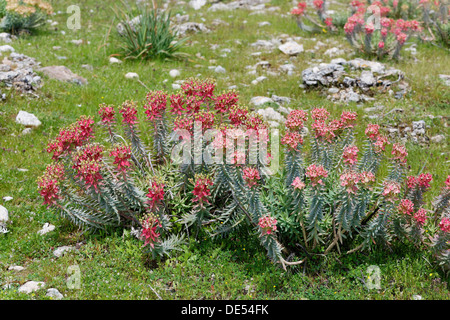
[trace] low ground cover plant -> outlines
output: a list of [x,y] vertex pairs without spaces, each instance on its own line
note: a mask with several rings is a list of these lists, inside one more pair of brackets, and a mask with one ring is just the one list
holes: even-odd
[[236,229],[244,230],[258,239],[272,261],[284,267],[301,264],[313,255],[325,255],[332,251],[344,254],[400,242],[412,243],[422,250],[431,250],[444,268],[449,266],[450,214],[450,175],[433,203],[427,204],[423,199],[433,180],[432,174],[409,175],[407,161],[408,153],[405,146],[388,140],[382,133],[378,124],[368,124],[363,141],[357,141],[355,131],[358,127],[357,113],[343,111],[339,119],[332,119],[326,108],[320,107],[309,110],[294,110],[288,115],[283,132],[271,128],[258,114],[239,104],[239,94],[232,90],[217,92],[215,81],[211,79],[201,80],[192,78],[186,80],[178,92],[150,91],[143,102],[126,101],[119,106],[100,104],[97,118],[84,116],[75,123],[63,129],[47,146],[53,160],[38,181],[39,191],[45,203],[57,213],[83,228],[92,229],[126,228],[142,240],[145,248],[156,258],[165,256],[180,248],[187,237],[195,237],[205,233],[214,237],[223,236]]
[[0,29],[13,34],[17,34],[25,32],[33,32],[45,24],[49,16],[53,13],[53,9],[50,3],[40,0],[0,0]]

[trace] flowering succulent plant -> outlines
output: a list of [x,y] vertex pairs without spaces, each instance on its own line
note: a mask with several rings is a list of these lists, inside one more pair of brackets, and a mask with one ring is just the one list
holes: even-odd
[[[180,247],[185,235],[180,230],[194,236],[207,230],[213,236],[225,234],[237,228],[244,228],[257,237],[271,260],[284,266],[301,264],[313,253],[327,254],[334,249],[347,248],[347,252],[370,249],[376,244],[389,244],[393,239],[431,246],[440,262],[447,260],[449,225],[450,179],[432,205],[434,212],[424,201],[423,193],[429,189],[434,177],[427,173],[406,177],[408,150],[395,142],[388,149],[389,141],[382,133],[379,125],[369,123],[365,129],[365,141],[357,141],[355,131],[358,127],[356,112],[345,111],[336,119],[325,107],[308,110],[294,110],[287,116],[283,134],[269,134],[269,125],[258,115],[238,103],[238,93],[231,91],[215,94],[215,82],[211,80],[187,79],[179,91],[171,94],[161,91],[150,91],[142,102],[126,101],[119,106],[100,104],[98,114],[100,120],[96,124],[91,117],[82,117],[64,129],[50,142],[47,149],[53,160],[38,181],[39,192],[47,205],[79,226],[93,229],[124,228],[139,229],[137,236],[154,257],[163,256]],[[433,224],[439,230],[435,237],[427,240],[422,231]],[[280,163],[278,145],[280,140],[284,157]],[[285,254],[298,257],[297,261],[287,261]],[[382,166],[388,170],[385,176],[380,175]],[[146,126],[145,135],[139,130]]]

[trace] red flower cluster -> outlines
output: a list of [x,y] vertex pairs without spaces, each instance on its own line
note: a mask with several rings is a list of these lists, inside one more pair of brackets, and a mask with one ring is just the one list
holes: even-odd
[[209,186],[212,186],[213,184],[211,180],[202,176],[198,175],[197,174],[196,178],[193,194],[195,197],[192,202],[198,202],[202,206],[204,202],[209,203],[207,199],[208,196],[210,196],[210,190]]
[[188,79],[182,84],[181,89],[186,96],[190,96],[199,97],[202,103],[208,100],[213,98],[213,93],[215,89],[216,84],[213,79],[200,80],[192,78]]
[[413,189],[417,187],[421,188],[424,191],[430,187],[430,184],[433,180],[432,175],[429,173],[422,173],[416,177],[414,176],[408,176],[407,179],[407,188],[409,189]]
[[306,174],[305,174],[311,181],[313,187],[317,185],[318,184],[323,184],[323,183],[322,179],[327,177],[328,175],[328,171],[321,165],[311,164],[306,170]]
[[149,199],[147,203],[149,206],[150,210],[154,210],[164,199],[164,184],[153,181],[151,187],[149,187],[147,196]]
[[299,191],[305,188],[306,186],[304,182],[299,178],[301,177],[296,177],[293,181],[291,185],[295,188],[293,189],[299,190]]
[[388,181],[383,184],[384,186],[384,188],[382,194],[386,199],[387,200],[393,202],[396,198],[398,194],[400,194],[401,189],[400,184],[394,181]]
[[358,190],[357,185],[360,181],[360,176],[361,175],[356,172],[352,171],[346,171],[340,176],[341,186],[345,187],[348,193],[351,193],[355,194],[357,190]]
[[348,164],[353,165],[357,162],[357,158],[359,149],[355,146],[349,146],[345,148],[343,152],[343,159],[344,163],[350,163]]
[[215,102],[215,107],[214,107],[217,112],[223,113],[227,113],[232,107],[237,106],[238,101],[239,99],[238,94],[234,91],[229,91],[223,93],[219,95],[214,98]]
[[302,129],[304,125],[308,118],[307,114],[308,113],[303,110],[294,110],[289,113],[285,122],[285,126],[290,130],[294,131],[298,131]]
[[247,167],[243,169],[243,178],[246,182],[249,188],[252,188],[257,185],[260,178],[259,171],[255,168]]
[[115,111],[114,106],[110,105],[102,104],[99,107],[98,115],[99,114],[100,115],[102,123],[108,125],[115,122]]
[[365,133],[369,138],[373,140],[377,139],[377,138],[379,134],[379,130],[380,126],[377,124],[368,124],[367,129],[366,127]]
[[232,125],[239,126],[245,123],[248,117],[248,109],[236,106],[229,108],[229,119]]
[[307,6],[305,2],[300,2],[297,4],[297,8],[292,9],[291,14],[296,16],[300,16],[304,15],[304,11],[305,11]]
[[157,232],[157,229],[161,227],[161,225],[157,217],[152,214],[150,214],[142,223],[143,231],[142,229],[141,237],[144,241],[144,246],[148,245],[149,244],[151,248],[155,249],[154,248],[155,243],[159,242],[160,233]]
[[400,203],[397,207],[398,211],[403,214],[407,215],[411,215],[413,213],[414,209],[414,205],[412,201],[408,199],[402,199],[401,198]]
[[167,105],[167,93],[160,91],[151,91],[147,93],[146,100],[148,101],[144,104],[145,114],[147,115],[147,119],[151,121],[161,118],[166,109]]
[[114,162],[117,166],[118,171],[122,172],[126,172],[127,168],[131,166],[131,164],[129,160],[131,157],[131,146],[121,145],[113,149],[110,153],[110,157],[114,157]]
[[421,208],[415,213],[414,213],[413,217],[419,225],[424,225],[427,219],[427,217],[425,209]]
[[297,132],[289,132],[289,131],[285,133],[285,134],[281,141],[281,142],[283,145],[287,145],[290,149],[295,150],[293,151],[297,150],[297,147],[303,144],[303,139],[301,135]]
[[64,168],[62,164],[57,163],[48,165],[42,177],[38,178],[38,186],[40,195],[44,198],[44,204],[50,205],[55,204],[57,199],[61,199],[59,195],[60,191],[59,187],[60,183],[64,178]]
[[72,168],[77,171],[76,177],[81,181],[85,183],[87,187],[93,187],[97,192],[98,190],[99,181],[102,180],[102,176],[100,172],[102,166],[101,162],[103,157],[103,149],[100,145],[96,144],[91,144],[86,146],[82,149],[77,151],[72,158],[73,164]]
[[397,144],[393,144],[393,146],[391,154],[393,155],[393,159],[396,160],[397,160],[401,163],[405,164],[407,160],[406,158],[408,154],[408,153],[405,146]]
[[258,225],[261,229],[262,235],[266,235],[267,234],[269,235],[274,233],[277,229],[277,220],[269,215],[268,215],[261,217],[259,220]]
[[439,225],[440,228],[443,232],[450,233],[450,219],[445,217],[441,220],[441,221]]
[[137,112],[136,103],[132,101],[126,101],[119,107],[119,111],[122,115],[123,119],[122,121],[130,126],[132,126],[137,123]]
[[82,145],[92,137],[92,125],[95,123],[91,117],[81,116],[77,122],[71,125],[66,128],[60,130],[59,135],[52,141],[48,144],[47,148],[47,152],[53,153],[52,159],[57,159],[61,156],[64,156],[66,152],[70,152],[73,148],[78,147]]

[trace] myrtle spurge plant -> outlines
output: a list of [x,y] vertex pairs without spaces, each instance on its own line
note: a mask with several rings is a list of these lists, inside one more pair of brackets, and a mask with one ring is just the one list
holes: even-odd
[[[369,250],[375,245],[388,245],[395,240],[411,242],[420,247],[431,246],[441,262],[448,258],[448,232],[449,182],[433,205],[434,211],[424,202],[423,193],[428,190],[433,179],[428,173],[407,177],[407,149],[401,144],[391,143],[381,134],[379,124],[370,124],[364,129],[365,141],[356,141],[357,114],[345,110],[338,119],[333,119],[327,109],[295,110],[288,115],[282,134],[272,134],[269,126],[258,114],[239,104],[237,92],[227,91],[216,94],[214,80],[186,79],[179,92],[150,91],[142,102],[126,101],[119,106],[100,104],[97,121],[90,117],[83,117],[62,130],[47,146],[53,160],[38,181],[38,187],[45,204],[80,227],[92,229],[133,228],[142,245],[154,258],[166,255],[178,248],[186,235],[194,237],[207,233],[213,236],[225,236],[238,229],[249,233],[258,239],[272,261],[286,266],[301,264],[313,254],[326,254],[330,252]],[[431,230],[434,224],[435,238],[425,237],[424,229]],[[387,175],[380,176],[381,168],[387,168]]]
[[353,13],[348,19],[344,27],[344,31],[349,42],[359,52],[363,52],[368,55],[375,56],[381,58],[389,56],[395,59],[399,58],[402,47],[408,39],[422,31],[423,27],[419,21],[389,18],[388,15],[392,10],[381,1],[376,1],[367,5],[356,0],[351,2]]
[[326,1],[322,0],[313,0],[313,8],[309,9],[316,12],[317,19],[309,15],[306,2],[299,2],[296,7],[291,10],[290,14],[295,17],[297,24],[302,31],[313,32],[321,32],[336,31],[337,29],[333,23],[333,17],[326,15]]

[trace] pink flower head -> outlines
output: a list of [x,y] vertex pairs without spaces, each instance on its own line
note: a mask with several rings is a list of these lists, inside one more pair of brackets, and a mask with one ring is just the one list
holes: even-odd
[[380,153],[384,151],[387,144],[389,144],[387,137],[379,135],[376,138],[376,142],[374,143],[375,151],[375,152]]
[[203,101],[201,96],[197,96],[196,95],[192,96],[186,96],[184,101],[186,112],[190,114],[196,113],[200,111]]
[[296,177],[293,181],[291,185],[294,187],[294,190],[299,190],[299,191],[305,188],[306,186],[304,182],[299,178],[301,177]]
[[326,109],[322,108],[316,108],[311,111],[311,115],[312,119],[316,120],[323,121],[327,120],[330,114]]
[[403,214],[407,215],[411,215],[413,213],[414,209],[414,205],[412,201],[408,199],[402,199],[401,198],[400,203],[397,207],[398,211]]
[[397,160],[401,163],[406,163],[407,159],[406,158],[408,154],[406,150],[405,146],[398,144],[393,144],[393,146],[391,154],[393,155],[393,159],[396,160]]
[[197,124],[201,124],[202,131],[204,132],[209,129],[214,125],[214,115],[212,112],[206,111],[200,111],[194,115],[194,124],[199,125]]
[[156,182],[157,181],[152,181],[152,183],[151,187],[149,187],[147,195],[145,196],[149,198],[149,199],[147,203],[149,207],[151,210],[155,209],[157,205],[161,204],[164,199],[164,184]]
[[346,34],[350,34],[353,33],[354,29],[355,29],[356,23],[352,22],[347,22],[344,26],[344,32],[345,30]]
[[304,13],[304,9],[297,8],[293,8],[290,13],[292,14],[290,15],[298,16],[302,16]]
[[408,176],[407,179],[407,188],[410,189],[414,189],[418,184],[418,179],[414,176]]
[[119,111],[122,115],[123,119],[122,121],[130,126],[131,126],[137,123],[137,112],[136,103],[132,101],[126,101],[119,107]]
[[415,213],[414,213],[413,217],[419,225],[424,225],[427,219],[426,211],[422,208],[421,208]]
[[301,129],[304,125],[304,121],[305,123],[308,119],[307,114],[304,110],[292,110],[287,117],[285,124],[288,129],[293,131],[297,131]]
[[146,102],[143,107],[148,120],[153,121],[153,120],[161,118],[166,109],[167,105],[167,93],[160,91],[149,91],[146,96]]
[[399,44],[402,45],[406,42],[407,36],[408,35],[402,32],[401,32],[397,34],[397,38],[396,38]]
[[368,171],[364,171],[360,173],[360,183],[364,186],[368,186],[372,183],[375,182],[375,176],[372,172]]
[[357,162],[357,158],[359,149],[355,146],[349,146],[345,148],[343,152],[343,159],[344,163],[350,163],[348,164],[353,165]]
[[443,232],[450,233],[450,219],[445,217],[441,220],[441,221],[439,225],[440,228]]
[[449,174],[445,182],[445,186],[444,188],[448,190],[450,190],[450,176]]
[[367,23],[364,27],[365,33],[368,34],[372,34],[374,32],[375,28],[373,24],[371,23]]
[[317,10],[319,10],[323,9],[323,5],[324,1],[322,0],[313,0],[313,4]]
[[388,33],[388,29],[386,28],[381,28],[380,32],[383,38],[384,38],[386,37]]
[[375,140],[379,134],[379,130],[380,126],[377,124],[368,124],[367,129],[366,127],[365,133],[370,139]]
[[259,220],[258,226],[261,228],[262,235],[266,235],[267,234],[269,235],[274,233],[277,229],[277,220],[269,215],[268,215],[261,217]]
[[297,132],[286,132],[284,136],[281,141],[281,142],[283,145],[287,145],[290,149],[295,150],[297,150],[298,146],[303,144],[303,140],[301,135]]
[[381,49],[383,49],[385,45],[386,44],[382,41],[381,40],[378,44],[378,48]]
[[239,98],[237,93],[233,90],[230,90],[230,91],[222,93],[222,94],[217,96],[214,98],[215,104],[214,108],[220,113],[227,113],[230,109],[232,107],[236,106],[238,102]]
[[324,21],[324,22],[327,26],[327,27],[331,28],[329,27],[333,26],[333,18],[331,17],[327,17]]
[[76,177],[78,178],[86,184],[86,187],[94,187],[95,191],[98,191],[98,186],[101,179],[102,181],[102,176],[100,173],[101,167],[101,162],[97,160],[82,160],[77,167],[77,173]]
[[401,189],[400,184],[394,181],[388,181],[384,183],[384,188],[382,194],[388,201],[394,201],[396,198],[398,194],[400,194]]
[[154,248],[154,244],[159,242],[160,233],[157,232],[157,229],[161,227],[161,225],[159,221],[155,215],[151,214],[142,222],[142,225],[143,229],[141,235],[141,239],[145,241],[143,246],[145,246],[149,244],[151,248],[155,249]]
[[420,187],[424,189],[428,189],[430,187],[430,183],[433,181],[432,175],[429,173],[423,173],[419,175],[417,180]]
[[169,100],[170,98],[170,112],[177,115],[182,115],[183,112],[187,110],[185,108],[185,104],[184,95],[181,93],[177,93],[179,94],[174,94],[170,95]]
[[318,184],[323,184],[323,183],[322,179],[327,177],[328,176],[328,172],[322,165],[318,165],[312,164],[306,169],[306,173],[305,175],[309,178],[310,178],[312,186],[314,187]]
[[305,2],[299,2],[297,5],[298,8],[304,10],[306,9],[307,5]]
[[100,115],[102,123],[104,124],[108,124],[108,125],[115,122],[115,111],[114,106],[110,105],[102,104],[98,107],[100,107],[98,113]]
[[56,164],[51,164],[47,166],[45,171],[43,175],[38,180],[38,187],[40,195],[44,198],[44,204],[47,204],[49,206],[56,203],[56,200],[60,199],[60,191],[59,186],[61,181],[64,180],[64,166],[59,163],[54,163]]
[[38,184],[39,194],[43,197],[44,201],[44,204],[48,204],[46,205],[48,206],[55,204],[56,204],[57,200],[60,199],[60,195],[59,182],[55,179],[49,178],[44,176],[38,179]]
[[81,166],[82,162],[101,162],[103,158],[103,147],[97,144],[88,144],[90,145],[86,145],[84,148],[77,150],[77,151],[72,157],[73,164],[72,168],[78,171],[80,166]]
[[118,171],[122,172],[126,172],[127,168],[131,166],[131,162],[130,164],[129,160],[131,157],[131,147],[126,145],[121,145],[116,147],[110,152],[110,157],[114,157],[114,164],[118,166],[117,167]]
[[211,79],[202,80],[190,78],[183,82],[181,89],[186,96],[194,96],[199,98],[199,101],[204,102],[209,99],[212,99],[214,94],[215,86],[216,85],[215,80]]
[[229,109],[229,119],[232,125],[239,126],[243,124],[247,121],[248,115],[248,109],[236,106],[235,106]]
[[243,178],[246,182],[249,188],[252,188],[257,185],[260,178],[259,171],[255,168],[247,167],[243,169]]
[[340,177],[340,182],[341,186],[345,187],[347,192],[355,194],[356,191],[358,190],[357,185],[360,181],[360,175],[357,173],[353,171],[345,171]]
[[356,122],[357,117],[357,113],[355,112],[353,112],[343,111],[340,118],[341,126],[343,128],[353,128]]
[[195,197],[192,202],[198,202],[202,206],[204,202],[209,203],[207,199],[208,196],[210,196],[210,190],[209,186],[212,186],[213,184],[211,180],[207,178],[200,175],[196,175],[196,179],[193,194]]
[[92,126],[94,123],[93,119],[90,117],[81,116],[76,122],[63,129],[61,129],[58,136],[52,141],[48,144],[47,148],[47,152],[53,153],[52,159],[57,159],[62,156],[66,154],[71,152],[73,148],[81,146],[91,138],[93,129]]

